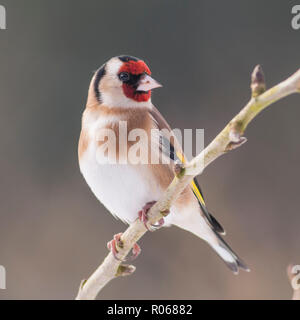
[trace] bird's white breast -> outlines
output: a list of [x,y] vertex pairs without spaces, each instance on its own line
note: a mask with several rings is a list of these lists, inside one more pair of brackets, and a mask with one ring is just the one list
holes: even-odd
[[97,159],[97,151],[98,145],[95,137],[95,133],[99,127],[99,123],[94,125],[89,126],[89,133],[90,139],[89,146],[80,159],[80,169],[87,183],[95,195],[106,208],[115,216],[124,221],[129,223],[135,220],[138,216],[138,211],[148,202],[159,199],[162,191],[159,185],[155,180],[147,165],[114,164],[104,163],[100,163]]

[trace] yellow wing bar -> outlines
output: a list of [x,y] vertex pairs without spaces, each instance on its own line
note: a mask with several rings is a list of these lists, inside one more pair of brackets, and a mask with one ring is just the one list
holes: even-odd
[[194,179],[190,184],[194,193],[199,201],[204,207],[205,205],[205,203],[202,195],[195,182],[194,183]]
[[[202,195],[199,189],[194,181],[194,180],[190,182],[191,187],[194,193],[201,204],[205,206],[205,203]],[[183,154],[180,153],[182,152],[177,152],[176,154],[179,159],[183,164],[185,161]]]

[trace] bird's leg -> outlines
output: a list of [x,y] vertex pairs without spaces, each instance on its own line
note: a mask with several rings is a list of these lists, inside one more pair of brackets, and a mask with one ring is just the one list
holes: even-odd
[[[158,229],[163,226],[164,222],[164,219],[162,218],[155,224],[151,225],[151,228],[149,228],[147,223],[148,221],[148,213],[151,208],[156,202],[157,201],[153,201],[145,204],[141,211],[139,211],[139,217],[140,221],[144,223],[145,227],[150,231],[154,231]],[[170,211],[168,211],[164,212],[165,217],[169,212]]]
[[[118,257],[118,248],[123,248],[123,242],[121,239],[122,233],[121,233],[114,235],[114,236],[113,240],[112,240],[107,243],[107,247],[112,253],[115,259],[119,260],[120,261],[126,261],[126,259],[123,260]],[[129,260],[133,260],[136,259],[141,252],[141,250],[140,246],[136,243],[135,243],[132,249],[132,255],[129,259]]]
[[[138,214],[139,214],[139,218],[141,222],[143,222],[147,230],[151,231],[155,231],[150,228],[149,229],[147,222],[148,224],[148,213],[151,208],[156,202],[157,201],[152,201],[147,203],[143,206],[142,210],[140,210]],[[162,223],[163,225],[163,220]]]
[[135,243],[132,250],[132,256],[129,258],[131,261],[136,259],[139,255],[141,253],[141,249],[139,245],[136,243]]
[[122,244],[121,237],[122,233],[120,233],[115,235],[114,234],[113,240],[112,240],[107,243],[107,247],[112,253],[115,259],[122,261],[119,259],[117,255],[118,253],[118,248],[122,248],[123,246],[123,242]]

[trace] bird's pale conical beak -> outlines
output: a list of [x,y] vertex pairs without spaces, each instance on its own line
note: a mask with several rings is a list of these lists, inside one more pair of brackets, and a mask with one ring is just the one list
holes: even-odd
[[162,87],[162,85],[154,79],[148,75],[146,74],[142,76],[139,82],[139,84],[136,90],[139,91],[147,91],[151,90],[155,88]]

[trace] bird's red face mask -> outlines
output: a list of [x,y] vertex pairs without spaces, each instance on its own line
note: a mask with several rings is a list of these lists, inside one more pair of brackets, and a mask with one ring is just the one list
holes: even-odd
[[140,60],[137,61],[131,60],[124,62],[119,71],[118,75],[123,84],[122,85],[123,91],[126,97],[134,100],[137,102],[144,102],[149,100],[151,96],[151,90],[158,87],[161,87],[161,84],[160,84],[150,76],[151,72],[147,65],[146,65],[144,61]]

